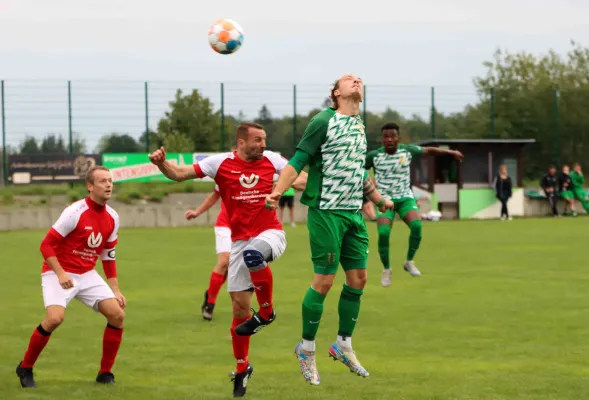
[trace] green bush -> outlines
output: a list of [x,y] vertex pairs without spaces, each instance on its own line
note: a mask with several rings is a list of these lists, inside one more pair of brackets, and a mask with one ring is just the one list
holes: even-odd
[[123,193],[119,193],[116,197],[116,200],[124,204],[126,204],[130,205],[134,203],[134,199],[127,193],[125,192],[121,192]]
[[10,205],[14,203],[14,195],[11,193],[3,193],[0,199],[0,203],[4,205]]
[[148,196],[148,201],[157,203],[161,203],[166,195],[163,192],[155,191]]
[[129,198],[136,200],[143,198],[143,197],[142,193],[139,190],[135,189],[131,189],[133,190],[129,190],[128,195]]

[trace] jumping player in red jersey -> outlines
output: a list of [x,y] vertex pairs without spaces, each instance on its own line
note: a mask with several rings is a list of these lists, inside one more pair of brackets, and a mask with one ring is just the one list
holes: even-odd
[[[253,368],[248,359],[250,336],[274,321],[276,315],[272,304],[273,277],[268,262],[274,261],[282,255],[286,247],[286,237],[275,211],[265,207],[265,196],[272,192],[275,174],[279,174],[287,164],[287,160],[274,152],[266,151],[266,134],[262,126],[254,123],[241,123],[237,128],[237,150],[208,157],[193,166],[178,165],[167,161],[164,147],[149,155],[151,162],[159,167],[163,174],[171,180],[180,181],[208,176],[214,179],[219,188],[222,200],[229,214],[232,236],[232,242],[228,274],[228,288],[233,302],[233,320],[231,331],[234,356],[237,361],[237,371],[233,373],[234,388],[233,393],[234,397],[245,396],[247,384],[253,372]],[[293,184],[294,189],[303,190],[306,183],[307,174],[303,173]],[[255,290],[260,309],[250,317],[252,294]]]
[[[104,331],[102,357],[96,382],[106,384],[115,384],[114,376],[111,371],[122,340],[123,326],[125,315],[123,309],[126,305],[126,300],[120,291],[117,278],[115,258],[115,247],[118,241],[119,215],[105,203],[111,198],[113,186],[111,173],[106,167],[98,166],[90,169],[86,177],[86,185],[89,192],[89,196],[72,204],[66,208],[42,241],[40,249],[44,259],[41,278],[43,298],[47,316],[33,332],[23,359],[16,368],[16,373],[23,388],[36,387],[33,372],[34,364],[49,340],[53,331],[63,322],[67,305],[74,298],[106,317],[107,325]],[[108,285],[95,269],[96,261],[100,256]]]
[[[231,249],[231,231],[229,218],[223,202],[221,202],[221,209],[217,217],[214,229],[215,231],[216,243],[217,263],[213,269],[210,279],[208,288],[204,293],[204,300],[201,309],[203,318],[208,321],[212,320],[217,297],[220,290],[226,280],[229,262],[229,257]],[[197,209],[185,211],[185,219],[190,220],[196,218],[208,210],[219,200],[220,196],[219,188],[216,184],[214,191],[208,195]]]

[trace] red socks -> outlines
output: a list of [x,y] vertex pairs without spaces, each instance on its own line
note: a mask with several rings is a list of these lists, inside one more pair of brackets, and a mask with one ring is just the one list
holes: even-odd
[[219,292],[221,288],[226,280],[226,275],[219,274],[215,272],[212,272],[210,279],[209,287],[207,291],[208,296],[207,303],[215,304]]
[[237,367],[236,372],[239,373],[246,371],[248,364],[248,356],[249,352],[250,336],[240,336],[235,333],[235,328],[242,323],[250,318],[250,315],[243,318],[239,318],[233,317],[231,329],[232,343],[234,356],[237,361]]
[[24,358],[21,364],[21,368],[33,368],[36,361],[41,353],[48,342],[50,338],[51,333],[44,330],[40,324],[34,331],[30,339],[28,347],[25,353]]
[[259,312],[263,319],[268,320],[272,314],[273,310],[272,300],[273,284],[273,277],[272,272],[269,266],[257,271],[250,271],[250,275],[255,291],[257,300],[259,304]]
[[[103,352],[101,362],[100,373],[111,372],[113,366],[122,340],[123,329],[116,328],[108,324],[104,331],[103,342]],[[28,347],[25,353],[24,358],[20,366],[23,368],[33,368],[40,354],[48,342],[50,338],[51,333],[44,330],[40,324],[33,333],[30,339]]]
[[104,333],[103,340],[103,350],[100,369],[99,373],[111,372],[113,366],[122,340],[123,329],[114,327],[107,323]]

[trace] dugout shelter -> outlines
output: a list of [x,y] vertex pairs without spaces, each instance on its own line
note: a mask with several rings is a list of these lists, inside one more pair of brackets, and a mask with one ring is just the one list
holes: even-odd
[[511,216],[524,216],[524,192],[523,188],[524,168],[523,152],[526,145],[535,143],[535,139],[431,139],[418,142],[419,146],[437,147],[460,151],[465,156],[462,164],[450,156],[427,156],[415,157],[412,162],[411,179],[414,192],[420,191],[430,197],[431,208],[442,213],[443,218],[478,219],[497,218],[500,214],[500,203],[496,198],[493,184],[500,164],[506,164],[513,184],[513,196],[508,204]]

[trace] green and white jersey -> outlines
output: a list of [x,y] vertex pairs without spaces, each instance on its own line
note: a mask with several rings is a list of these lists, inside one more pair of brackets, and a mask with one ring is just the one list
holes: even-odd
[[296,150],[302,150],[310,155],[307,185],[301,197],[301,203],[314,208],[325,210],[360,210],[363,203],[363,181],[367,173],[364,167],[367,149],[364,123],[359,116],[349,116],[338,114],[334,109],[329,108],[314,116],[308,125]]
[[374,168],[374,175],[376,182],[376,186],[381,195],[391,200],[414,197],[411,187],[410,177],[410,167],[413,156],[421,155],[425,152],[422,147],[415,145],[407,145],[399,144],[395,154],[388,154],[383,147],[375,150],[368,153],[365,166],[366,169]]

